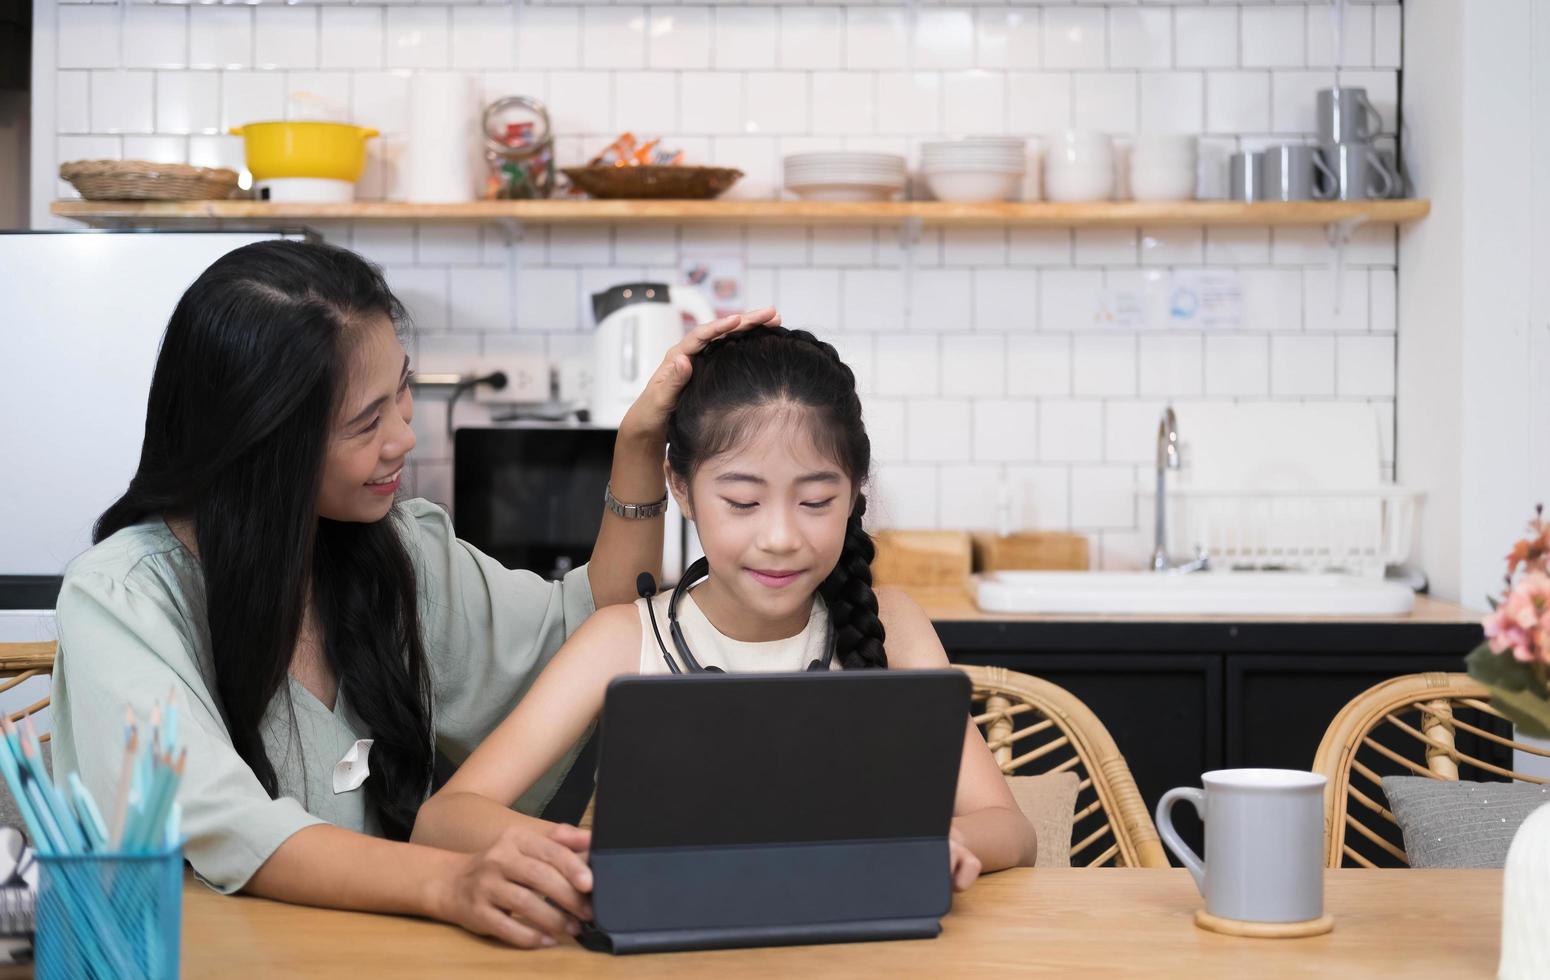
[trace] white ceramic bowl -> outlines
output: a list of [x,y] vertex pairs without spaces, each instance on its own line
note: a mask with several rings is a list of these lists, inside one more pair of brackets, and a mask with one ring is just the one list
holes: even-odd
[[1140,201],[1164,201],[1189,200],[1195,197],[1197,179],[1195,167],[1139,167],[1133,166],[1130,173],[1130,190],[1134,199]]
[[787,188],[803,200],[816,201],[860,202],[886,201],[890,200],[903,188],[889,185],[835,184],[820,184],[792,185],[788,184]]
[[1017,197],[1022,186],[1023,172],[955,171],[932,171],[924,174],[928,188],[938,200],[958,202],[981,202],[1010,200]]
[[1046,163],[1044,174],[1045,197],[1050,201],[1065,202],[1094,201],[1111,199],[1115,190],[1115,173],[1111,162],[1108,167],[1079,167],[1067,165],[1056,166],[1052,163]]

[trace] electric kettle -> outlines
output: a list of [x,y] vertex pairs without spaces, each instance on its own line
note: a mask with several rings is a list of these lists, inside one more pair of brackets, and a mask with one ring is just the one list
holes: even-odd
[[684,315],[690,316],[696,324],[715,320],[714,310],[704,295],[689,286],[669,286],[663,283],[638,282],[618,285],[592,296],[596,328],[590,408],[591,424],[603,427],[616,427],[639,395],[669,349],[679,342],[685,334]]

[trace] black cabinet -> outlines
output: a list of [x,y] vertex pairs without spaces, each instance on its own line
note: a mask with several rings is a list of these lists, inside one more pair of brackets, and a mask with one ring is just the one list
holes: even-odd
[[[1071,691],[1097,713],[1124,754],[1149,809],[1170,787],[1199,785],[1200,774],[1211,769],[1254,766],[1308,769],[1329,721],[1352,697],[1384,679],[1422,671],[1462,671],[1462,657],[1481,640],[1480,627],[1466,622],[1346,622],[1233,623],[1220,621],[1022,622],[950,620],[935,623],[950,658],[957,663],[1000,666],[1045,678]],[[1190,807],[1175,809],[1175,824],[1187,840],[1200,847],[1200,827]]]

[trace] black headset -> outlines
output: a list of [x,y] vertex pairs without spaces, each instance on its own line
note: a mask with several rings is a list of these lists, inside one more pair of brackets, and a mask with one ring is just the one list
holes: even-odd
[[[689,566],[672,592],[668,607],[669,633],[674,642],[674,646],[690,673],[725,673],[721,668],[715,666],[703,667],[692,654],[678,621],[678,609],[682,599],[692,587],[709,576],[708,560],[702,556]],[[645,600],[654,635],[670,672],[674,674],[684,673],[665,645],[655,617],[653,598],[658,592],[654,577],[647,571],[637,576],[637,593]],[[810,671],[829,671],[836,649],[835,631],[831,627],[825,652],[822,658],[811,662],[806,669]]]

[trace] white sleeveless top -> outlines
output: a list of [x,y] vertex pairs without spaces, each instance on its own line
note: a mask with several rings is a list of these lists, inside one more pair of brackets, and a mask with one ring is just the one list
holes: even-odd
[[[814,596],[808,623],[801,632],[791,637],[770,641],[754,642],[735,640],[724,635],[707,619],[695,602],[691,591],[679,604],[679,626],[693,656],[704,667],[716,666],[729,673],[803,671],[815,660],[821,660],[826,650],[830,624],[826,606],[820,597]],[[672,592],[664,592],[651,599],[640,598],[634,602],[641,621],[642,641],[638,668],[641,675],[670,674],[645,604],[654,602],[656,622],[663,642],[681,670],[687,673],[688,668],[674,645],[669,630],[667,614]],[[831,664],[831,669],[841,669],[837,658]]]

